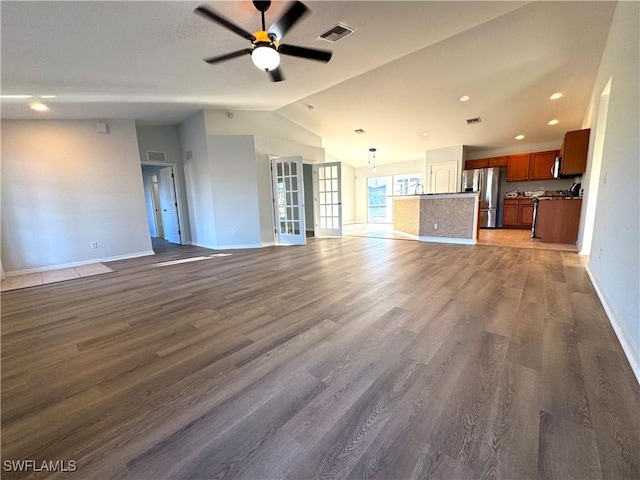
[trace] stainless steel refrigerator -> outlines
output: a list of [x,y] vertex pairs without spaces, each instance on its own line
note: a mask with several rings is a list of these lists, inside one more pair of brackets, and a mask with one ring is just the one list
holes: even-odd
[[479,224],[480,228],[497,228],[497,220],[500,183],[500,168],[483,168],[485,169],[464,170],[462,177],[462,192],[480,192],[479,205],[480,211]]

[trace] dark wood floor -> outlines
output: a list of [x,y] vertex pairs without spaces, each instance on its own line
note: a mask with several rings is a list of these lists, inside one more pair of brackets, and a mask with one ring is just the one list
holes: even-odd
[[[362,238],[310,239],[307,246],[230,251],[231,257],[197,247],[161,248],[159,255],[110,263],[115,273],[2,293],[2,460],[57,460],[77,462],[74,473],[3,473],[3,478],[228,478],[358,478],[403,479],[407,478],[602,479],[640,478],[640,390],[576,253],[484,246],[461,246]],[[196,257],[200,260],[178,263],[172,261]]]

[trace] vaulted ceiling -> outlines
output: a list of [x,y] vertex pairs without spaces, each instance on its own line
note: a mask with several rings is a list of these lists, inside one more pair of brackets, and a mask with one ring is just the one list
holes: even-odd
[[[479,150],[517,145],[515,135],[524,134],[526,144],[559,141],[567,130],[580,128],[615,8],[615,2],[496,2],[364,1],[304,2],[312,10],[285,37],[285,43],[333,50],[333,58],[326,64],[284,56],[281,65],[287,80],[273,83],[245,57],[210,66],[201,59],[248,47],[248,41],[192,13],[198,2],[53,2],[19,1],[1,3],[1,55],[2,94],[56,95],[46,101],[51,109],[43,114],[28,109],[28,99],[2,99],[2,118],[19,119],[53,118],[60,119],[130,118],[144,124],[176,124],[202,108],[275,111],[322,137],[327,154],[356,166],[366,164],[368,147],[377,147],[379,163],[423,159],[427,149],[463,144]],[[260,30],[260,16],[250,1],[201,2],[249,31]],[[356,32],[333,44],[316,37],[340,22]],[[279,16],[289,3],[275,1],[267,13],[267,26]],[[481,117],[480,124],[467,125],[466,118]],[[556,91],[565,94],[559,101],[548,99]],[[559,119],[558,125],[548,126],[548,120]],[[466,103],[458,100],[464,95],[471,97]]]

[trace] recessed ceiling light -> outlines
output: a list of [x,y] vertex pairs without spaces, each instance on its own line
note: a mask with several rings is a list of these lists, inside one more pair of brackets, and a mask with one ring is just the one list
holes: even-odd
[[32,95],[18,94],[8,94],[4,95],[0,95],[1,98],[8,99],[25,99],[32,98]]
[[424,137],[426,137],[430,134],[427,132],[423,132],[420,134]]
[[41,95],[40,98],[45,99],[49,99],[56,98],[56,95]]
[[555,119],[553,119],[548,122],[548,125],[555,125],[559,123],[559,120]]
[[555,100],[560,98],[563,97],[563,94],[559,92],[553,93],[550,97],[551,100]]
[[463,102],[469,101],[470,99],[470,97],[466,95],[465,95],[461,97],[460,96],[460,101]]
[[30,108],[37,111],[48,111],[49,109],[46,105],[40,102],[35,102],[30,104]]
[[517,140],[521,140],[525,138],[525,136],[521,134],[518,135],[514,138]]

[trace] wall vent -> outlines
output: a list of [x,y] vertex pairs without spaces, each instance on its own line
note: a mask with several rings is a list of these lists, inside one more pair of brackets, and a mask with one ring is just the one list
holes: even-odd
[[165,152],[155,151],[147,151],[147,160],[150,162],[166,162],[166,156]]
[[481,123],[481,118],[479,117],[474,117],[476,118],[467,119],[466,122],[468,125]]
[[343,38],[353,33],[356,30],[343,24],[338,24],[333,27],[325,32],[316,37],[329,42],[334,43]]

